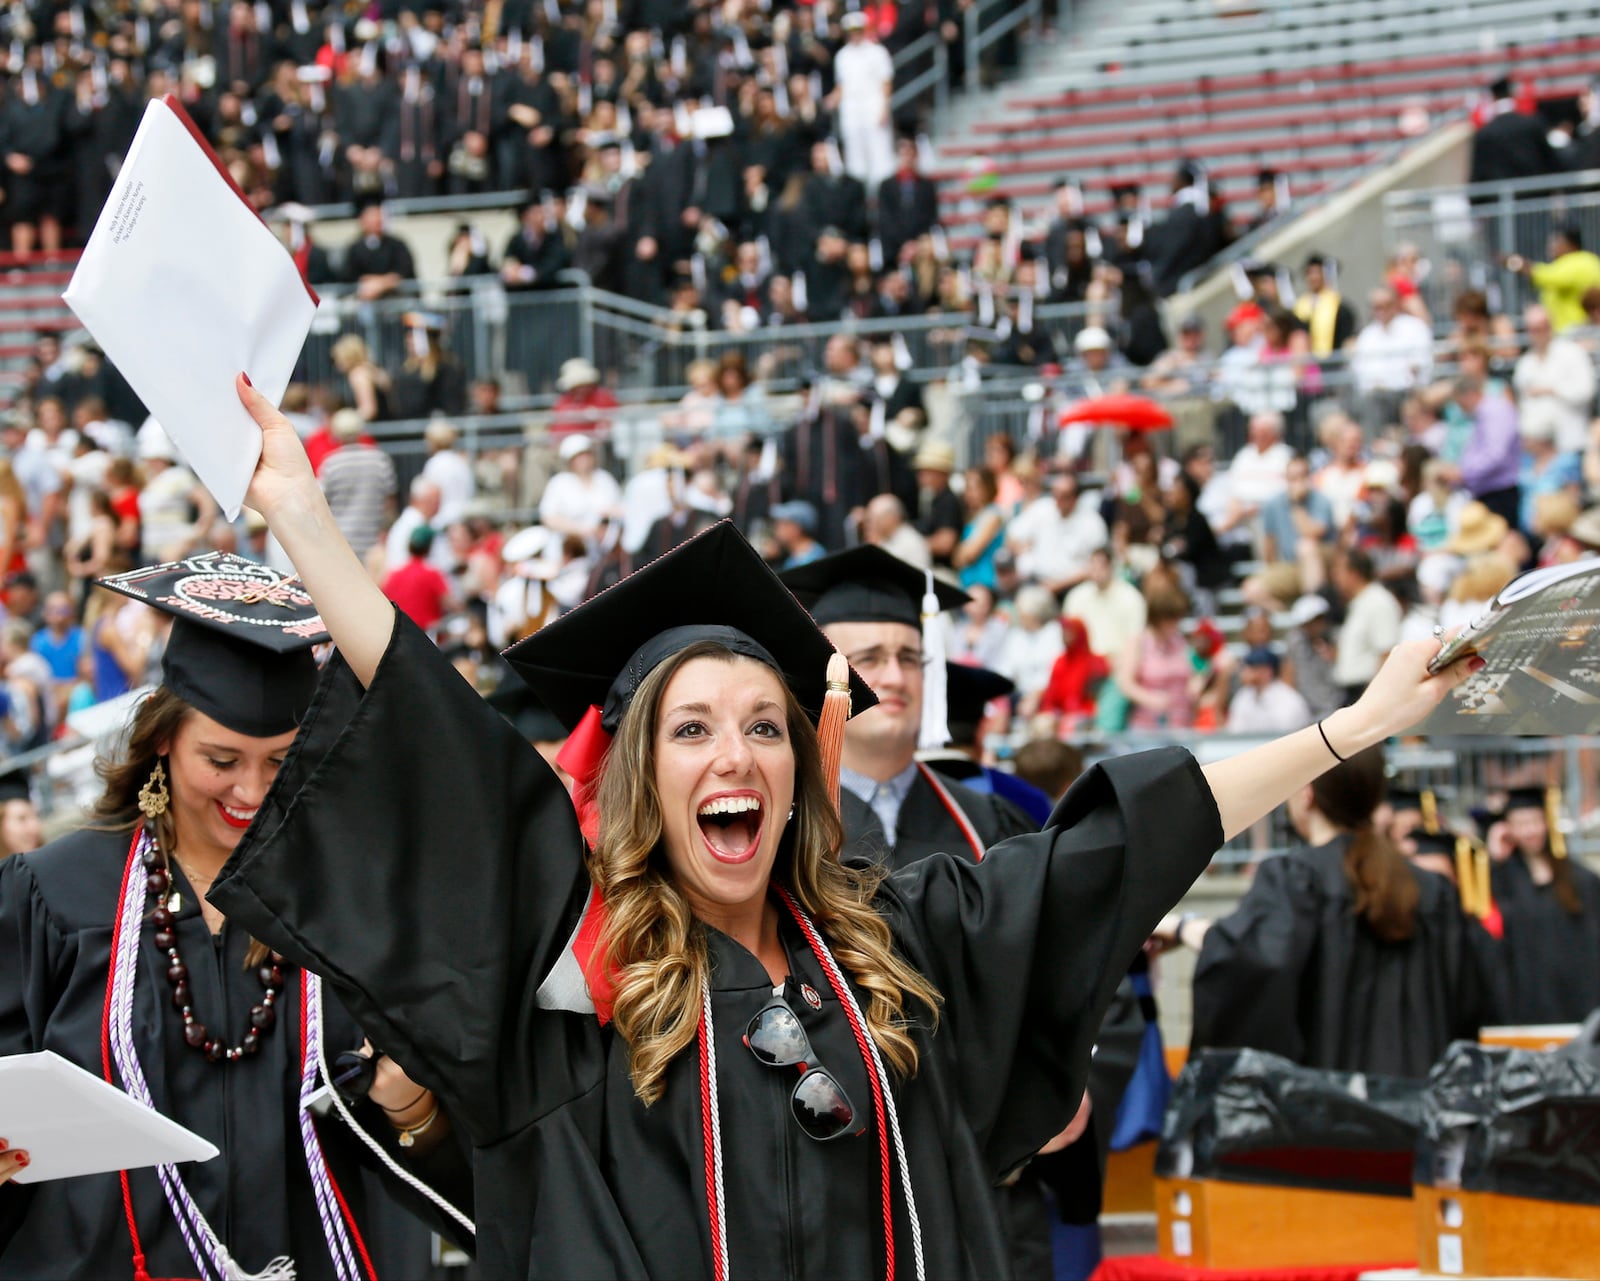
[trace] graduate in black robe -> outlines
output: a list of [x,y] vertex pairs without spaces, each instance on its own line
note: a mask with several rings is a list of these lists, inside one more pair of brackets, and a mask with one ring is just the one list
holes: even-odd
[[[256,945],[242,925],[227,920],[214,935],[184,867],[196,868],[195,824],[204,824],[213,796],[187,793],[178,763],[170,768],[168,817],[143,820],[159,829],[188,833],[160,872],[165,887],[140,932],[130,1013],[133,1052],[157,1110],[217,1145],[218,1157],[178,1167],[182,1183],[234,1261],[251,1273],[287,1256],[303,1276],[335,1275],[297,1119],[305,1051],[298,1035],[306,986],[298,967],[246,957]],[[0,1055],[50,1050],[100,1077],[108,977],[123,881],[141,825],[102,814],[95,825],[0,862]],[[149,1276],[217,1276],[213,1260],[202,1266],[191,1255],[154,1167],[127,1171],[128,1203],[116,1172],[0,1188],[0,1277],[109,1277],[130,1275],[135,1251],[126,1216],[130,1205]],[[283,653],[238,640],[180,614],[164,657],[165,683],[135,722],[130,743],[129,778],[150,769],[133,754],[149,737],[141,731],[179,697],[235,752],[243,741],[272,743],[293,730],[317,678],[308,645],[320,629],[305,597],[279,593],[279,604],[228,605],[233,615],[254,614],[253,637],[291,647]],[[314,1123],[327,1164],[357,1226],[350,1237],[381,1267],[412,1276],[429,1264],[429,1236],[420,1221],[378,1225],[365,1171],[379,1161],[338,1116],[330,1113]],[[364,1099],[353,1107],[355,1119],[382,1148],[471,1211],[471,1181],[465,1150],[442,1117],[406,1151],[376,1103]],[[175,600],[205,612],[220,593],[276,578],[235,559],[211,553],[174,575],[140,570],[129,587],[161,607]],[[332,991],[322,991],[322,1040],[328,1060],[363,1047],[364,1033]],[[240,755],[230,767],[241,778],[225,796],[249,804],[254,764]],[[441,1228],[444,1216],[385,1171],[390,1185]],[[176,1007],[171,946],[188,969],[182,984],[192,1023]],[[277,969],[276,995],[269,999],[262,978]],[[215,1062],[229,1047],[244,1047],[236,1061]],[[401,1079],[403,1101],[417,1098],[418,1087]],[[113,1066],[116,1084],[129,1087],[120,1061]],[[157,941],[162,928],[175,935],[168,947]]]
[[[664,1098],[647,1110],[632,1092],[626,1046],[583,1009],[584,983],[572,989],[569,949],[590,892],[577,817],[554,773],[450,668],[420,632],[402,618],[366,692],[337,657],[260,817],[212,891],[228,912],[321,971],[411,1074],[436,1085],[476,1142],[480,1260],[489,1276],[712,1275],[698,1059],[683,1053],[668,1068]],[[882,884],[877,901],[903,954],[936,983],[944,1001],[939,1032],[919,1024],[920,1070],[895,1093],[929,1276],[999,1276],[1010,1272],[993,1186],[1064,1127],[1078,1106],[1099,1017],[1151,923],[1203,867],[1221,836],[1215,805],[1192,757],[1173,749],[1125,760],[1091,774],[1057,811],[1057,829],[996,848],[982,866],[946,856],[927,859]],[[793,1080],[758,1063],[740,1037],[774,991],[763,964],[730,938],[709,929],[729,1275],[857,1276],[884,1269],[876,1131],[827,1143],[810,1140],[787,1113]],[[679,559],[736,536],[726,524],[542,630],[518,669],[570,726],[602,667],[636,636],[716,607],[781,655],[826,656],[827,646],[783,594],[749,550],[712,549],[712,570]],[[782,929],[792,973],[784,988],[822,1062],[861,1109],[874,1097],[847,1019],[801,934]],[[913,1237],[900,1176],[892,1177],[896,1255],[909,1271]],[[417,725],[450,751],[419,754],[411,744]]]
[[[845,826],[845,857],[871,859],[899,869],[938,851],[979,862],[990,845],[1039,828],[1021,810],[992,793],[975,792],[915,759],[919,743],[947,740],[949,733],[933,724],[933,705],[925,699],[927,650],[921,614],[927,575],[879,547],[868,545],[836,553],[780,575],[834,644],[873,687],[881,702],[846,729],[839,807]],[[940,611],[958,609],[968,601],[965,591],[934,579],[935,594]]]
[[1518,789],[1511,794],[1501,817],[1500,831],[1491,831],[1491,852],[1500,857],[1491,866],[1491,890],[1503,924],[1502,952],[1509,991],[1504,1021],[1515,1025],[1579,1022],[1600,1005],[1600,876],[1567,855],[1560,828],[1550,822],[1550,795],[1541,789]]
[[[1326,768],[1334,755],[1379,741],[1436,708],[1467,665],[1427,677],[1436,642],[1399,646],[1367,696],[1325,723],[1203,770],[1180,748],[1126,757],[1091,770],[1061,802],[1045,832],[1000,844],[979,864],[932,856],[865,889],[893,941],[834,962],[825,931],[788,906],[788,871],[840,886],[869,884],[833,859],[824,759],[805,726],[823,703],[828,743],[845,690],[863,707],[873,698],[859,677],[820,678],[829,649],[733,527],[722,524],[519,643],[507,657],[574,734],[566,747],[585,827],[555,775],[380,595],[336,531],[291,425],[241,378],[235,386],[265,437],[249,495],[295,563],[340,645],[291,755],[209,897],[293,959],[312,961],[413,1078],[434,1089],[475,1141],[479,1256],[488,1275],[676,1276],[1005,1275],[1006,1251],[991,1187],[1063,1128],[1078,1106],[1100,1017],[1151,927],[1206,864],[1213,849]],[[918,977],[872,977],[898,991],[928,981],[940,991],[938,1026],[914,999],[901,1010],[918,1055],[915,1073],[891,1077],[863,1030],[856,966],[887,966],[902,957]],[[699,1027],[652,1077],[662,1092],[647,1108],[633,1087],[638,1056],[603,1017],[628,981],[631,1020],[679,958],[692,969],[663,993],[680,1036],[700,987]],[[715,929],[691,906],[683,950],[666,938],[644,950],[610,934],[587,859],[610,890],[646,896],[662,925],[668,889],[760,919],[731,923],[751,944]],[[670,660],[654,724],[628,719],[633,696]],[[708,818],[707,803],[749,778],[755,808]],[[705,735],[712,754],[692,785],[681,772],[682,750]],[[607,940],[643,958],[647,972],[612,969]],[[784,743],[802,743],[751,766],[755,740]],[[596,769],[602,798],[629,811],[614,818],[592,811]],[[641,782],[606,776],[638,758]],[[728,870],[760,857],[755,882]],[[703,660],[683,651],[704,642],[716,651]],[[702,661],[728,665],[714,685]]]
[[[1195,976],[1191,1051],[1214,1047],[1253,1047],[1317,1068],[1422,1078],[1452,1040],[1475,1039],[1486,1010],[1488,983],[1479,970],[1484,951],[1470,936],[1482,927],[1463,912],[1458,894],[1445,878],[1414,867],[1370,822],[1382,799],[1383,757],[1374,749],[1334,769],[1291,802],[1290,815],[1313,846],[1262,863],[1237,911],[1205,929]],[[1184,930],[1193,943],[1199,922]]]

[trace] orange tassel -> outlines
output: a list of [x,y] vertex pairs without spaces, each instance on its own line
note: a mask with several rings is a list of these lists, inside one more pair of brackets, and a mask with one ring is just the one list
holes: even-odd
[[851,708],[848,662],[836,652],[828,661],[826,693],[818,727],[819,744],[824,778],[830,800],[836,809],[839,802],[839,779],[845,730]]

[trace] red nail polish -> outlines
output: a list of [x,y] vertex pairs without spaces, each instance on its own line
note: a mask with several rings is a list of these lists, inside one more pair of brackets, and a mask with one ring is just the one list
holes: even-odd
[[20,1167],[26,1167],[30,1162],[28,1155],[24,1152],[20,1152],[15,1155],[15,1162]]
[[246,385],[253,388],[253,383],[247,373],[242,373],[243,379]]
[[0,1153],[8,1149],[9,1145],[7,1141],[0,1139]]

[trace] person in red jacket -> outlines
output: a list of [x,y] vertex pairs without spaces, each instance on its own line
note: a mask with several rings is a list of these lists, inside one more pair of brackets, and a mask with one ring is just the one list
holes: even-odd
[[1090,650],[1086,625],[1079,618],[1068,617],[1060,620],[1066,647],[1055,661],[1039,705],[1040,715],[1054,715],[1058,718],[1057,733],[1067,733],[1093,720],[1096,709],[1095,694],[1099,683],[1109,675],[1108,663]]

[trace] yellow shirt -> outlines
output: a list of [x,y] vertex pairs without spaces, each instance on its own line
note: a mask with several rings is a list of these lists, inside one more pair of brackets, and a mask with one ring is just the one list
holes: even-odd
[[1550,315],[1553,330],[1557,333],[1587,321],[1582,301],[1589,289],[1600,288],[1600,256],[1588,251],[1575,251],[1562,256],[1549,263],[1531,265],[1530,278],[1541,294],[1541,301]]

